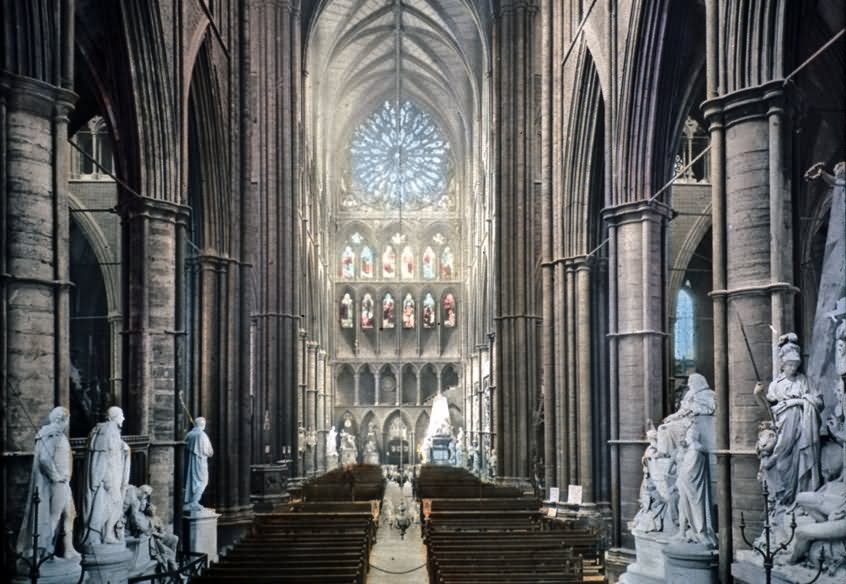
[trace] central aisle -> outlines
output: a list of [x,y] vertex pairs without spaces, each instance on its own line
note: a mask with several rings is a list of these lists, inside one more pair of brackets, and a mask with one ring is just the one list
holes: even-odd
[[426,568],[426,549],[421,536],[420,525],[413,525],[407,530],[404,540],[400,538],[399,530],[383,524],[378,528],[376,545],[372,549],[370,557],[370,569],[366,584],[428,584],[428,576]]

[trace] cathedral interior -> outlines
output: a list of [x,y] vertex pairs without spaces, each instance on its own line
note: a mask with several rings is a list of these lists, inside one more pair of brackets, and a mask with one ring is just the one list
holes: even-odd
[[[846,575],[846,4],[837,0],[7,0],[2,3],[0,97],[0,363],[3,577],[16,582],[403,582],[842,583]],[[366,522],[357,573],[347,573],[344,549],[357,521]]]

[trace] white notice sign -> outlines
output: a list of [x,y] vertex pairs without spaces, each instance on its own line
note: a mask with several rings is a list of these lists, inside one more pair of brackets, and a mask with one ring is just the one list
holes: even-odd
[[554,507],[549,507],[547,510],[547,517],[552,518],[556,518],[557,516],[557,507],[552,506]]
[[549,498],[550,502],[555,503],[559,502],[560,493],[560,489],[557,487],[550,487],[550,494]]
[[567,503],[575,505],[582,505],[582,486],[578,485],[568,485],[568,496]]

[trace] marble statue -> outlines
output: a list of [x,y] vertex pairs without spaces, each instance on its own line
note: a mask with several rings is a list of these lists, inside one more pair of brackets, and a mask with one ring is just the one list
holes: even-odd
[[200,500],[209,480],[208,471],[208,458],[213,456],[214,452],[209,437],[205,432],[206,420],[202,416],[194,419],[194,426],[185,437],[185,444],[184,501],[184,510],[188,512],[201,511],[205,508],[200,504]]
[[124,508],[126,531],[128,535],[139,540],[134,561],[134,567],[131,571],[135,573],[146,573],[152,568],[157,567],[162,571],[169,571],[178,569],[176,554],[179,538],[175,535],[166,531],[162,521],[156,514],[156,508],[151,501],[151,497],[153,490],[150,485],[142,485],[137,488],[133,485],[128,485],[124,501]]
[[363,462],[366,464],[373,464],[378,465],[380,462],[380,458],[377,444],[376,443],[375,436],[369,434],[367,441],[364,447],[364,451]]
[[[76,559],[80,556],[73,546],[73,523],[76,513],[69,482],[72,474],[72,451],[65,432],[69,419],[68,411],[62,407],[56,407],[49,413],[47,423],[36,433],[32,470],[23,521],[17,542],[17,552],[27,558],[54,555],[67,559]],[[37,550],[33,550],[33,527],[37,527],[38,539]],[[33,494],[37,490],[39,500],[37,509],[32,506]]]
[[492,479],[496,478],[497,466],[497,452],[495,446],[488,451],[488,455],[487,466],[488,476]]
[[820,449],[820,411],[823,405],[821,396],[808,382],[807,378],[798,370],[801,363],[800,349],[796,335],[790,332],[779,339],[778,357],[781,364],[781,373],[773,380],[765,394],[761,382],[755,385],[754,396],[771,411],[777,436],[769,462],[776,471],[768,474],[774,484],[768,484],[769,491],[773,494],[777,505],[784,506],[792,504],[798,491],[815,491],[820,485],[819,457]]
[[661,457],[657,447],[657,431],[649,421],[649,429],[646,434],[649,444],[642,458],[643,477],[640,490],[640,505],[639,510],[632,522],[631,529],[646,533],[651,532],[664,532],[665,517],[670,524],[673,518],[668,514],[669,508],[668,502],[659,490],[658,486],[652,475],[651,468],[655,466],[654,462]]
[[438,389],[433,399],[431,413],[426,435],[431,437],[440,436],[451,436],[452,434],[448,400],[446,396],[443,395],[442,390]]
[[334,425],[333,425],[329,431],[327,435],[326,442],[326,457],[334,456],[338,456],[337,444],[337,440],[338,434]]
[[462,469],[465,465],[466,448],[463,427],[460,427],[457,434],[455,444],[455,458],[454,465]]
[[[661,452],[670,455],[677,451],[687,431],[689,424],[700,421],[699,416],[713,416],[716,409],[715,395],[704,376],[694,372],[688,379],[688,389],[682,399],[678,410],[664,419],[658,430],[658,447]],[[700,433],[707,432],[707,428],[700,428]],[[714,418],[701,418],[710,422]],[[709,448],[713,449],[713,445],[708,443]]]
[[354,434],[349,433],[342,429],[340,436],[340,444],[339,448],[340,454],[340,463],[343,465],[356,464],[358,459],[358,453]]
[[129,481],[130,461],[130,448],[121,438],[121,430],[124,419],[123,411],[118,407],[112,406],[107,411],[108,421],[98,423],[87,438],[83,503],[83,521],[84,527],[81,542],[85,547],[100,544],[123,544],[123,533],[120,525],[123,512],[123,497]]
[[695,424],[691,422],[683,440],[679,454],[676,486],[678,493],[678,517],[679,529],[676,537],[690,543],[698,543],[714,547],[716,543],[711,521],[710,474],[709,470],[708,453],[700,441],[699,432]]

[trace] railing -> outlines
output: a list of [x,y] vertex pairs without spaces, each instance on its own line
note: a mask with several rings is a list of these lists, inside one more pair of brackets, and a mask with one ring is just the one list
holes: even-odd
[[199,575],[208,567],[208,558],[206,554],[194,552],[186,552],[181,555],[179,568],[176,570],[156,572],[155,573],[138,576],[128,579],[129,584],[135,584],[148,582],[152,584],[183,584],[185,580]]

